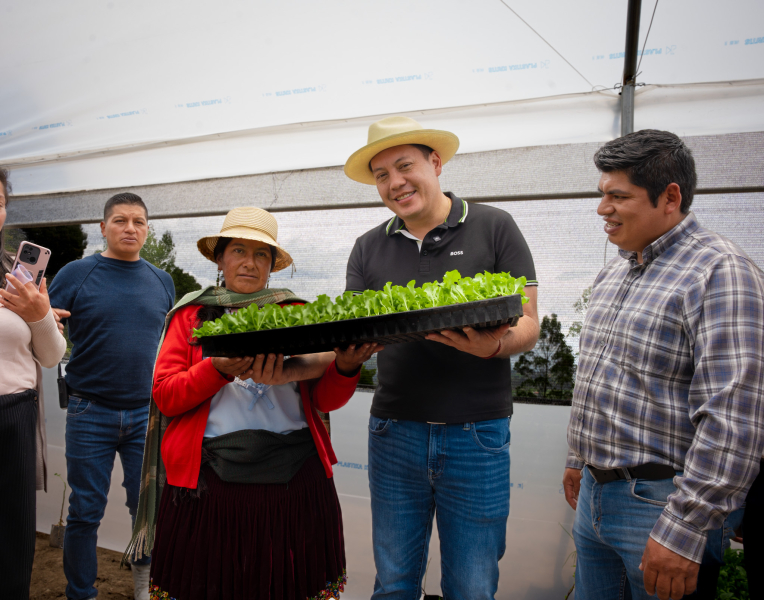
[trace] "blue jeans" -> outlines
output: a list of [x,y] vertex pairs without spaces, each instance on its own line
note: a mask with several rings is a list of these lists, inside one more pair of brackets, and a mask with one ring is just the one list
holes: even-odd
[[[648,596],[643,584],[643,574],[639,567],[650,533],[667,503],[667,497],[677,490],[672,479],[650,481],[641,479],[621,480],[599,485],[593,478],[588,469],[584,467],[573,532],[577,553],[575,587],[576,600],[631,599],[654,600],[655,596]],[[702,565],[721,563],[725,547],[729,547],[733,527],[739,524],[740,510],[729,516],[723,527],[709,532]]]
[[371,496],[373,547],[377,573],[372,599],[419,600],[425,571],[433,519],[436,514],[440,541],[442,574],[441,589],[447,600],[478,600],[493,599],[498,586],[498,563],[504,553],[509,505],[510,434],[508,418],[472,423],[442,425],[390,419],[384,420],[371,416],[369,423],[369,477]]
[[[67,413],[66,436],[67,479],[71,489],[63,554],[64,570],[67,580],[66,597],[73,600],[81,600],[95,597],[98,593],[94,586],[97,574],[96,548],[97,544],[97,531],[105,511],[115,456],[119,452],[124,473],[123,485],[127,494],[127,505],[133,520],[137,511],[143,453],[148,420],[148,406],[127,410],[116,410],[70,395]],[[150,564],[150,558],[143,557],[135,564]]]

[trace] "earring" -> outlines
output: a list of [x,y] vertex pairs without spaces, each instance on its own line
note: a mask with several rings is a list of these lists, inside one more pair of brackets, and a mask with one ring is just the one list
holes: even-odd
[[216,287],[220,287],[220,278],[222,270],[221,272],[220,268],[217,272],[216,285]]

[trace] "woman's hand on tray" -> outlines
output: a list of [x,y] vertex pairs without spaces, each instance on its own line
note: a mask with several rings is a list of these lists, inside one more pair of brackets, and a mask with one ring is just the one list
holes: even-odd
[[500,341],[510,329],[510,323],[498,327],[476,330],[470,327],[466,327],[461,330],[445,330],[428,334],[426,339],[447,345],[464,352],[483,358],[497,356],[497,350],[500,350]]
[[354,376],[365,362],[375,353],[385,348],[380,344],[371,344],[367,343],[359,346],[351,345],[345,350],[336,347],[334,350],[336,356],[335,363],[338,372],[342,375],[348,377]]
[[283,354],[260,354],[253,357],[228,358],[212,357],[213,365],[218,371],[225,375],[237,377],[243,380],[250,379],[256,383],[260,383],[268,385],[282,385],[290,382],[319,377],[331,361],[329,353],[323,353],[329,356],[323,360],[318,354],[307,357],[295,356],[285,362]]
[[255,356],[248,378],[253,380],[254,382],[269,385],[282,385],[294,380],[288,376],[287,371],[284,367],[285,363],[283,354],[276,355],[272,354],[265,355],[260,354]]
[[223,375],[238,377],[241,379],[249,379],[252,373],[253,357],[236,357],[232,358],[216,357],[211,357],[212,365]]

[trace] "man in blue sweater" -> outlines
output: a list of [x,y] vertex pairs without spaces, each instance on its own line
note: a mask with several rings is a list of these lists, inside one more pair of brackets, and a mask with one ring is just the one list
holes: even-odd
[[[106,251],[68,264],[57,275],[49,290],[51,304],[68,327],[73,348],[66,375],[69,397],[66,431],[67,477],[71,490],[64,545],[64,569],[68,582],[65,595],[72,600],[95,599],[97,531],[105,510],[115,456],[118,451],[122,464],[129,512],[134,519],[137,509],[154,361],[166,314],[173,307],[175,292],[171,276],[139,257],[148,232],[148,216],[145,204],[136,194],[121,193],[106,202],[101,230],[107,245]],[[136,600],[148,599],[149,558],[136,561],[132,568]]]

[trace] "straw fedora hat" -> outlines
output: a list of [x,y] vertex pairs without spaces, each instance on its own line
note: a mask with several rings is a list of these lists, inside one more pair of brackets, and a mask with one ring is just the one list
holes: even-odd
[[267,211],[254,207],[242,207],[231,210],[226,216],[219,235],[203,237],[197,243],[198,250],[208,259],[215,262],[214,253],[215,247],[220,237],[233,238],[239,238],[264,242],[272,247],[276,255],[274,266],[272,272],[280,271],[292,264],[293,258],[277,243],[278,225],[276,219]]
[[375,181],[369,165],[372,158],[382,151],[395,146],[410,144],[418,144],[425,145],[438,152],[444,164],[454,156],[459,146],[458,136],[446,131],[429,129],[425,129],[416,121],[408,117],[396,116],[383,119],[372,124],[369,128],[367,145],[352,154],[348,159],[344,167],[344,172],[349,178],[362,183],[375,185]]

